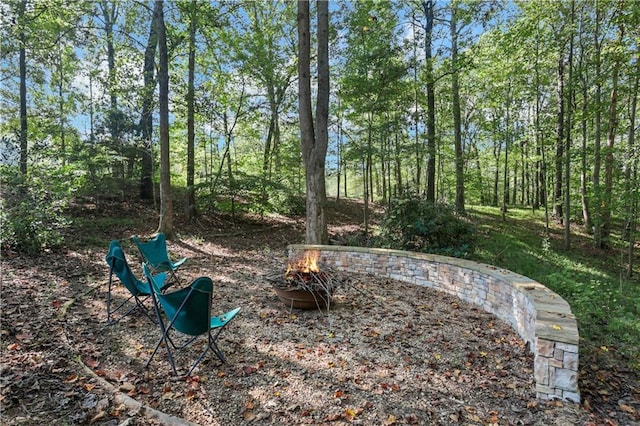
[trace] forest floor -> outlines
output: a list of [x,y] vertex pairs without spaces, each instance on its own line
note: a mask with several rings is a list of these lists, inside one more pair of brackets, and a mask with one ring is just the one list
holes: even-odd
[[[191,225],[176,221],[179,238],[168,243],[173,258],[190,258],[179,272],[184,281],[205,274],[214,280],[214,314],[240,306],[242,310],[217,340],[228,361],[222,365],[209,353],[188,379],[173,378],[163,347],[146,370],[144,365],[159,336],[157,327],[141,315],[130,315],[114,326],[105,326],[108,269],[104,259],[110,239],[121,239],[136,274],[141,275],[133,246],[126,240],[132,235],[150,236],[156,221],[152,208],[136,204],[114,203],[76,206],[76,224],[63,249],[32,258],[11,252],[2,252],[2,326],[0,338],[0,422],[7,425],[78,424],[110,425],[185,424],[216,425],[306,424],[421,425],[640,425],[640,389],[637,372],[616,365],[615,357],[581,360],[580,382],[589,393],[582,403],[536,401],[532,357],[523,341],[506,324],[474,306],[432,290],[368,276],[354,276],[337,292],[331,311],[292,311],[278,300],[264,276],[285,268],[287,244],[302,242],[305,224],[302,218],[245,216],[234,221],[227,217],[203,217]],[[344,201],[331,207],[329,221],[331,235],[359,231],[363,207],[356,202]],[[184,366],[197,351],[189,348],[177,361]],[[126,297],[120,287],[115,297]]]

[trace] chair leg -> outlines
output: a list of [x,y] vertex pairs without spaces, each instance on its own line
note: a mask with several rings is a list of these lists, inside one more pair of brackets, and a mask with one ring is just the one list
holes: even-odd
[[107,325],[111,325],[112,324],[111,315],[111,295],[112,281],[113,271],[110,267],[109,281],[108,284],[107,305]]
[[224,355],[217,345],[216,341],[218,337],[222,330],[222,328],[219,328],[216,333],[212,336],[210,332],[209,335],[209,346],[211,349],[216,355],[223,364],[225,360],[225,359]]
[[167,336],[167,330],[163,321],[162,320],[160,310],[156,299],[152,294],[154,309],[157,318],[157,322],[160,327],[162,335],[158,341],[153,352],[148,360],[145,365],[145,368],[147,368],[164,340],[167,351],[168,357],[173,370],[174,375],[178,376],[174,360],[169,345],[171,341],[170,337]]

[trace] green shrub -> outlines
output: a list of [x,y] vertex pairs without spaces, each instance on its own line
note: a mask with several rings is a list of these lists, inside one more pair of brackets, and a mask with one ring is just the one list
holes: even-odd
[[412,195],[405,198],[396,199],[391,202],[381,224],[379,239],[379,245],[388,248],[438,254],[457,257],[468,257],[474,252],[476,231],[474,226],[455,213],[452,207],[441,203],[431,203],[417,196]]
[[63,216],[63,210],[67,204],[64,192],[59,189],[53,191],[54,186],[51,176],[26,178],[14,168],[2,168],[0,176],[2,180],[0,203],[0,247],[27,253],[37,253],[47,248],[52,248],[60,245],[63,240],[61,230],[68,225],[67,219]]

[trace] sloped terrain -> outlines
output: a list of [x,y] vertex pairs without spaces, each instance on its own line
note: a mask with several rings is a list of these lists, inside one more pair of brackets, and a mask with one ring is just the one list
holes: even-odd
[[[105,207],[78,206],[76,226],[64,249],[35,258],[2,253],[1,418],[3,424],[194,424],[213,425],[266,424],[560,424],[637,424],[638,394],[629,393],[626,398],[591,400],[587,406],[557,402],[546,403],[535,400],[531,355],[522,341],[508,326],[473,306],[431,290],[367,276],[344,277],[345,285],[337,292],[331,311],[292,311],[278,300],[263,275],[284,268],[286,244],[301,242],[305,224],[301,218],[203,217],[188,226],[178,221],[179,238],[168,243],[173,257],[190,257],[180,276],[186,281],[203,274],[214,279],[214,310],[219,313],[237,306],[243,309],[218,340],[228,362],[222,365],[209,355],[189,378],[172,378],[163,347],[147,370],[143,367],[159,336],[157,327],[141,315],[133,315],[113,326],[105,327],[108,269],[103,259],[111,238],[121,239],[136,273],[141,276],[135,252],[126,238],[132,234],[149,235],[155,222],[153,211],[143,206],[119,204]],[[331,234],[360,229],[361,204],[343,201],[330,212]],[[604,370],[590,364],[583,375],[596,384]],[[193,348],[177,359],[184,366],[197,351]],[[121,287],[115,296],[126,297]]]

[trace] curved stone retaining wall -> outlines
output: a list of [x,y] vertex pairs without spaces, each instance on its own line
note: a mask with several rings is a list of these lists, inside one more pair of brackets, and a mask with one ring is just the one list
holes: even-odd
[[337,246],[305,245],[289,245],[288,258],[297,258],[306,250],[319,250],[320,261],[339,270],[361,274],[371,274],[436,289],[456,296],[465,301],[476,304],[511,325],[529,346],[534,354],[534,369],[537,397],[541,399],[559,398],[580,402],[578,383],[578,350],[579,336],[576,320],[567,302],[545,286],[531,279],[506,270],[466,260],[429,254],[393,250]]

